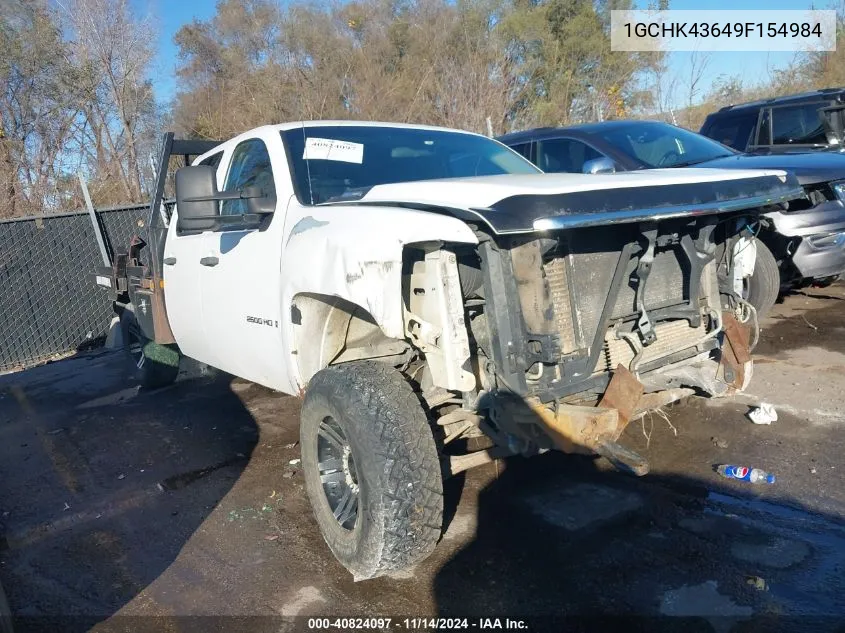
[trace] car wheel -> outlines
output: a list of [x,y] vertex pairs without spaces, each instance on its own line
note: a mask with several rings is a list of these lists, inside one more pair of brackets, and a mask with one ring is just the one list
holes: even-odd
[[163,345],[153,342],[144,335],[135,317],[132,306],[127,306],[121,315],[120,322],[123,337],[124,347],[134,367],[135,375],[142,387],[150,389],[163,387],[173,383],[177,378],[179,371],[180,353],[171,346]]
[[443,485],[439,459],[431,427],[419,399],[401,373],[389,366],[375,361],[363,361],[328,367],[315,374],[309,383],[301,413],[301,456],[305,485],[319,529],[333,554],[352,574],[356,581],[411,567],[431,553],[441,534],[443,510]]
[[777,299],[780,289],[780,272],[777,262],[769,249],[760,240],[756,240],[756,260],[753,274],[744,281],[743,298],[756,308],[758,318],[762,319],[771,310]]

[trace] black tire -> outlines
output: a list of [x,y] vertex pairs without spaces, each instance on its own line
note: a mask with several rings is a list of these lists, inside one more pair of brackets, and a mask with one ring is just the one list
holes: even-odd
[[813,279],[811,286],[818,288],[825,288],[829,287],[835,283],[840,279],[840,275],[834,275],[825,277]]
[[750,278],[746,281],[745,298],[757,310],[758,320],[766,316],[776,302],[780,289],[780,273],[777,262],[769,249],[760,240],[756,240],[756,259],[754,271]]
[[144,335],[135,317],[132,305],[123,310],[120,318],[120,322],[125,350],[134,367],[136,378],[142,387],[149,389],[159,388],[172,384],[177,378],[179,371],[180,354],[173,346],[163,345],[153,342]]
[[[323,537],[336,557],[358,581],[409,568],[430,554],[440,537],[443,517],[443,489],[441,469],[432,430],[420,401],[402,375],[392,367],[375,361],[364,361],[329,367],[318,372],[310,381],[301,412],[301,457],[306,490]],[[351,498],[346,498],[345,486]]]

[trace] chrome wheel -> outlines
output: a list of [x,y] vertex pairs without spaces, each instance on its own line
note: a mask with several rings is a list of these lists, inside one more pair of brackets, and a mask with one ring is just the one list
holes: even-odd
[[352,530],[357,522],[359,493],[360,489],[352,450],[341,426],[332,417],[326,417],[319,426],[317,436],[317,464],[323,491],[333,514],[340,526],[347,530]]

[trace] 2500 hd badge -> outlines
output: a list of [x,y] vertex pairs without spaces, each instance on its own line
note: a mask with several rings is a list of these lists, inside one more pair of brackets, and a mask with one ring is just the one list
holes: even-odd
[[256,324],[269,326],[278,328],[278,322],[271,319],[266,319],[261,317],[251,316],[247,316],[246,319],[247,322]]

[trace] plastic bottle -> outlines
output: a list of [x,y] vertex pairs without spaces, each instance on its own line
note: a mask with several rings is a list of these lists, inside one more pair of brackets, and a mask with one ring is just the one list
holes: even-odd
[[773,484],[775,481],[775,476],[757,468],[749,468],[744,466],[724,465],[719,465],[717,471],[720,475],[726,478],[735,479],[745,481],[752,483],[764,483]]

